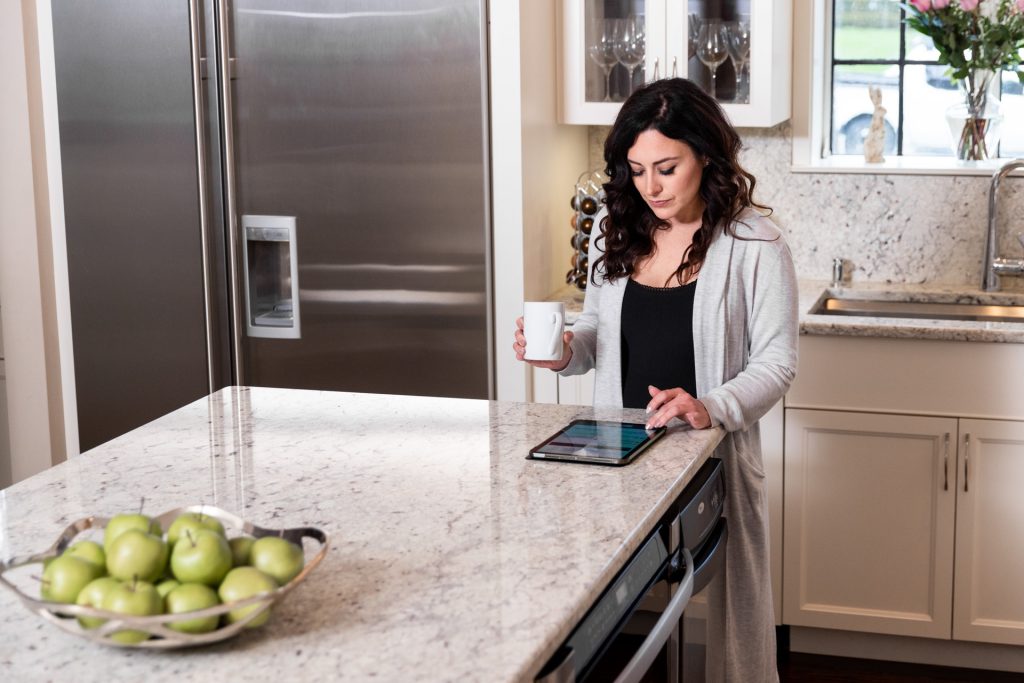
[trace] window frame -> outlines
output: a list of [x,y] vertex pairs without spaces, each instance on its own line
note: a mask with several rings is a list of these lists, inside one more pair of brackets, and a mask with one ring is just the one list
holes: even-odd
[[[791,172],[827,173],[988,176],[1011,158],[998,158],[981,161],[960,161],[950,152],[949,156],[886,156],[885,162],[868,164],[861,155],[831,155],[830,147],[832,108],[833,0],[811,0],[794,2],[793,59],[792,155]],[[903,71],[905,65],[932,64],[937,62],[924,60],[905,60],[905,38],[901,37],[900,95],[898,141],[898,150],[902,149],[903,115]],[[839,60],[843,62],[867,63],[871,60]],[[885,63],[896,63],[892,60],[879,60]]]

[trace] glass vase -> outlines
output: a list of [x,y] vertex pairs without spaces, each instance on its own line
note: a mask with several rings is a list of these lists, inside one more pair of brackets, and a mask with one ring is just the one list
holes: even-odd
[[978,70],[970,71],[967,79],[959,82],[960,91],[963,97],[963,102],[950,106],[946,112],[946,119],[949,126],[953,148],[958,160],[965,161],[985,160],[996,156],[1002,119],[1000,108],[998,72]]

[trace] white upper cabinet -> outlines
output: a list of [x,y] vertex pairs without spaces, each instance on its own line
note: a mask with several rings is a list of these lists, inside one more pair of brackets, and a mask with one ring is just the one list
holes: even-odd
[[715,95],[736,127],[770,127],[790,118],[792,0],[761,1],[736,0],[561,0],[559,121],[567,124],[612,125],[622,102],[634,88],[657,78],[676,76],[690,78],[711,93],[713,67]]

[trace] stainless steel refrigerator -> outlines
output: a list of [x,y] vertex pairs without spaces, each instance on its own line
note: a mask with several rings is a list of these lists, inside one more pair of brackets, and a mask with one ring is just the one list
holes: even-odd
[[52,0],[58,104],[80,446],[83,451],[227,384],[486,398],[492,394],[485,1],[468,0]]

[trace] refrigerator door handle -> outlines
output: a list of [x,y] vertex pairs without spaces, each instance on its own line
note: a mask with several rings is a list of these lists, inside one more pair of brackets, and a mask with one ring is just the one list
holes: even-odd
[[230,13],[228,0],[218,0],[216,21],[217,30],[218,67],[220,74],[222,105],[221,109],[223,141],[225,213],[227,221],[227,233],[229,284],[229,299],[231,311],[232,347],[234,370],[234,384],[241,385],[245,384],[242,350],[241,292],[239,285],[239,238],[237,206],[233,119],[233,101],[230,75],[234,72],[230,54],[230,40],[229,31]]
[[204,126],[205,122],[203,110],[203,81],[206,77],[205,68],[206,59],[202,55],[202,45],[200,35],[199,0],[189,0],[189,22],[191,49],[193,99],[198,187],[199,220],[201,243],[201,254],[207,371],[208,392],[213,393],[217,388],[215,378],[215,356],[213,335],[214,325],[213,315],[214,303],[210,280],[211,256],[209,252],[209,208],[207,168],[208,153]]

